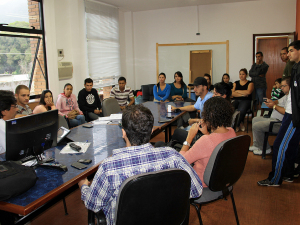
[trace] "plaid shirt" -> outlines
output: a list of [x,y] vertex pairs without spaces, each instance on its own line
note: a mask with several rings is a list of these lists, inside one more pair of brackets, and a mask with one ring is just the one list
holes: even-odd
[[99,211],[102,209],[106,216],[107,224],[113,224],[114,222],[116,204],[117,198],[121,184],[128,178],[138,174],[157,171],[172,168],[176,168],[184,170],[190,174],[191,180],[190,198],[194,198],[199,197],[202,193],[202,183],[196,173],[183,156],[170,147],[154,148],[150,143],[139,146],[133,146],[114,150],[112,157],[107,158],[101,163],[90,187],[83,185],[81,189],[81,198],[84,202],[87,208],[95,212]]
[[28,105],[25,105],[26,108],[23,107],[17,104],[18,105],[16,105],[18,109],[17,114],[28,115],[33,114],[32,110],[31,109]]

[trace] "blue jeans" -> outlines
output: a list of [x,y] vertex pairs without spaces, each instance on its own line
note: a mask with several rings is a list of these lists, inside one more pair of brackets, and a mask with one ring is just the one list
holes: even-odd
[[265,98],[266,96],[266,88],[255,88],[255,92],[257,103],[258,105],[259,103],[262,104],[264,96]]
[[76,119],[69,119],[70,127],[75,127],[77,126],[85,123],[85,116],[83,115],[78,115],[74,118]]

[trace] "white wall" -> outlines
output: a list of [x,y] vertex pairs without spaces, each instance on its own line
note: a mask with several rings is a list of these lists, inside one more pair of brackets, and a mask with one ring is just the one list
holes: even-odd
[[[182,43],[205,42],[216,42],[229,40],[229,73],[233,81],[238,79],[238,70],[244,67],[250,69],[252,62],[252,35],[259,33],[274,33],[291,32],[295,31],[296,11],[296,0],[262,0],[245,2],[199,6],[200,37],[195,35],[198,31],[197,14],[197,7],[186,7],[138,12],[120,12],[120,29],[121,73],[127,78],[127,82],[133,89],[139,89],[141,84],[156,83],[156,43]],[[44,1],[47,57],[50,88],[56,97],[61,92],[65,83],[69,82],[73,84],[75,95],[82,88],[84,79],[88,76],[85,37],[84,0],[54,0],[52,1]],[[57,49],[64,49],[65,57],[62,61],[70,61],[74,63],[73,79],[58,81],[57,56]],[[168,77],[174,74],[167,74]]]
[[[150,83],[156,83],[156,43],[162,44],[169,43],[219,42],[229,40],[229,72],[232,81],[238,80],[238,71],[245,67],[250,70],[252,62],[252,35],[260,33],[276,33],[291,32],[295,31],[296,4],[296,0],[264,0],[262,1],[254,1],[234,3],[210,5],[199,6],[200,36],[195,36],[198,30],[197,15],[197,7],[188,7],[136,12],[131,17],[131,12],[125,12],[126,39],[129,39],[133,28],[134,38],[133,54],[135,65],[134,69],[136,89],[140,88],[140,85]],[[173,74],[167,74],[167,76],[173,76]],[[189,74],[183,74],[185,77]],[[129,48],[128,51],[133,51]]]

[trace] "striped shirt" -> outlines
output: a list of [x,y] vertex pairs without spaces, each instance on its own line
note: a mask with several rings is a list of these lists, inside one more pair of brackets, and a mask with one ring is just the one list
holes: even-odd
[[199,197],[202,193],[202,185],[201,181],[196,173],[183,156],[173,149],[168,147],[155,148],[149,143],[139,146],[132,146],[114,150],[112,156],[106,159],[101,163],[90,187],[83,185],[81,189],[81,198],[84,202],[87,208],[95,212],[102,210],[106,216],[107,224],[113,224],[115,215],[116,204],[117,198],[121,184],[128,178],[138,174],[152,172],[172,168],[176,168],[184,170],[190,174],[191,180],[190,198],[194,198]]
[[120,91],[119,86],[116,86],[112,88],[110,95],[111,98],[116,98],[120,106],[126,106],[128,103],[128,98],[130,98],[134,97],[133,92],[130,87],[125,86],[125,87],[124,91]]
[[17,114],[28,115],[33,114],[32,110],[31,109],[28,105],[25,105],[25,108],[19,105],[17,105],[18,110],[17,113]]

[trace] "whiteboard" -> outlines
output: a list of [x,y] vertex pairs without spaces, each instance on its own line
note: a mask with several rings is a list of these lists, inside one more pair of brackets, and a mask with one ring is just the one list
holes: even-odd
[[170,83],[174,82],[174,72],[178,71],[182,72],[183,76],[183,80],[187,85],[189,82],[189,77],[190,55],[190,51],[199,50],[212,50],[212,84],[216,83],[221,82],[223,73],[228,73],[229,68],[227,67],[228,63],[228,51],[229,41],[225,42],[215,42],[219,44],[214,44],[211,42],[207,44],[203,43],[187,44],[178,44],[170,45],[168,44],[164,45],[157,44],[157,60],[158,64],[157,66],[158,74],[162,72],[166,73],[166,83]]

